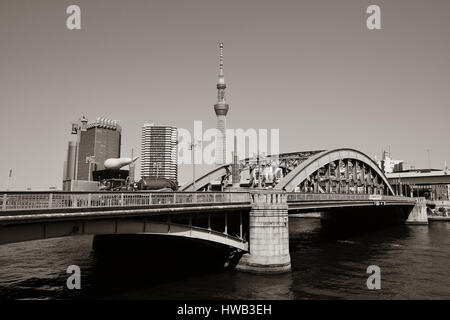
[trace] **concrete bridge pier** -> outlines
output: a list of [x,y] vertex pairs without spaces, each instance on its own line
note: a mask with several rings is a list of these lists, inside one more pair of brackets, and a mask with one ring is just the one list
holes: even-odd
[[256,192],[251,193],[252,207],[249,218],[249,253],[242,256],[236,267],[236,270],[253,273],[262,274],[285,273],[291,270],[289,247],[288,211],[287,198],[285,192],[271,192],[265,189],[263,193]]
[[408,224],[428,224],[428,222],[426,200],[425,198],[416,198],[416,203],[415,205],[409,214],[409,215],[405,223]]

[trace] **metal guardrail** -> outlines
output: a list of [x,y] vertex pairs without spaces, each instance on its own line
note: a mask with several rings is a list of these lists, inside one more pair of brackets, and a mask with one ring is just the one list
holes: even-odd
[[414,198],[403,197],[397,196],[377,195],[371,194],[332,194],[310,193],[287,193],[287,202],[299,202],[303,201],[307,202],[316,201],[353,201],[351,200],[360,201],[402,201],[415,202]]
[[154,193],[143,192],[115,193],[98,192],[88,193],[84,192],[80,193],[44,193],[4,193],[0,195],[0,212],[47,209],[62,209],[85,208],[118,207],[128,207],[151,206],[189,204],[230,203],[241,203],[250,202],[250,195],[246,192],[222,192],[218,193],[210,192],[176,192],[164,193],[160,192]]
[[[69,209],[78,208],[125,207],[136,207],[170,205],[206,204],[223,203],[252,203],[251,192],[170,192],[166,193],[158,192],[128,192],[124,193],[108,192],[58,192],[52,193],[44,192],[26,193],[15,192],[0,194],[0,212],[35,210]],[[287,193],[287,202],[339,201],[402,201],[415,202],[414,198],[394,196],[359,194],[325,194],[303,193]]]

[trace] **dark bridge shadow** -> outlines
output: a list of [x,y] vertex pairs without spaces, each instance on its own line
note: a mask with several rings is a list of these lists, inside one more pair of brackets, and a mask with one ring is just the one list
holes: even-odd
[[236,250],[223,245],[196,239],[164,235],[135,234],[133,235],[108,235],[96,236],[93,241],[94,259],[91,271],[87,277],[86,282],[90,284],[88,289],[90,298],[102,298],[105,292],[115,295],[123,292],[146,288],[169,282],[185,279],[190,277],[214,273],[220,273],[226,271],[236,258]]
[[404,224],[407,218],[409,213],[406,209],[399,207],[378,207],[355,208],[338,208],[324,212],[321,215],[322,232],[326,233],[331,237],[348,237],[363,234],[367,232],[380,230],[391,226]]
[[[356,208],[335,208],[322,212],[320,220],[320,227],[312,234],[319,235],[323,241],[351,238],[352,237],[374,232],[404,224],[408,216],[409,212],[403,208],[395,207],[366,207]],[[297,231],[301,231],[301,219],[290,218],[290,229],[294,232],[290,234],[290,242],[295,242],[307,240],[301,237],[305,235],[310,236],[310,232],[302,234]]]

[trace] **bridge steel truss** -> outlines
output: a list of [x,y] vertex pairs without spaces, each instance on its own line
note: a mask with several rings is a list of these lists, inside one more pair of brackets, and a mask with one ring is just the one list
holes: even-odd
[[[282,177],[276,180],[273,189],[291,192],[314,193],[361,194],[395,195],[395,193],[384,174],[374,161],[362,152],[344,147],[343,149],[309,151],[268,156],[261,159],[244,159],[239,164],[240,173],[245,170],[253,171],[274,165],[281,169]],[[226,164],[218,167],[196,179],[196,191],[202,191],[207,190],[213,181],[224,181],[231,176],[231,164]],[[181,191],[193,191],[193,183],[191,182],[182,187]]]
[[275,166],[281,169],[282,175],[283,177],[287,175],[302,163],[314,155],[318,153],[323,152],[323,150],[316,151],[306,151],[290,153],[285,153],[277,155],[263,156],[256,158],[249,158],[245,159],[240,162],[240,171],[248,170],[252,172],[259,169],[263,170],[267,167]]
[[[304,161],[311,157],[313,155],[322,152],[322,150],[318,151],[307,151],[291,153],[286,153],[278,155],[273,155],[256,158],[249,158],[239,161],[239,167],[238,169],[240,173],[247,169],[252,177],[255,170],[263,170],[268,167],[275,165],[282,170],[282,176],[286,176],[288,174]],[[213,181],[221,181],[222,183],[232,175],[232,164],[225,164],[217,167],[196,179],[196,191],[207,191]],[[193,182],[189,182],[180,188],[181,191],[193,191]]]
[[367,194],[394,195],[394,192],[383,172],[371,158],[359,151],[352,149],[337,149],[322,152],[315,154],[303,162],[282,179],[279,182],[274,189],[283,190],[290,192],[300,192],[307,193],[311,192],[318,193],[357,194]]

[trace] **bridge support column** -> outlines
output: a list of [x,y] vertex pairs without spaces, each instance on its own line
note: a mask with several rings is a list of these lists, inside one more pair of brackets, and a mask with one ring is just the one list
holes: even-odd
[[253,206],[250,212],[249,223],[249,253],[242,256],[235,269],[242,271],[261,274],[280,273],[289,272],[291,268],[289,249],[288,211],[287,200],[287,195],[281,192],[270,192],[251,193]]
[[425,198],[416,198],[416,203],[409,215],[405,223],[408,224],[428,224],[427,211],[426,202]]

